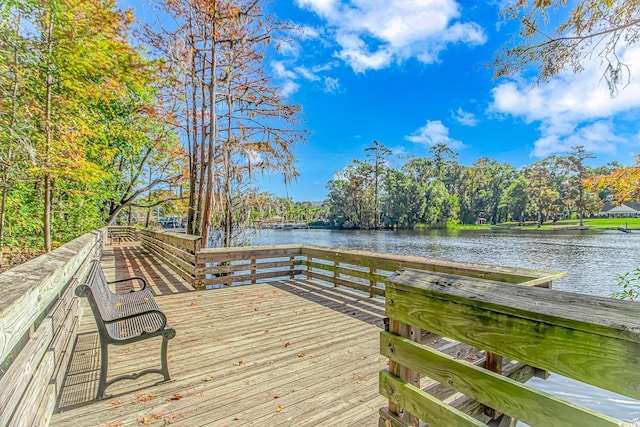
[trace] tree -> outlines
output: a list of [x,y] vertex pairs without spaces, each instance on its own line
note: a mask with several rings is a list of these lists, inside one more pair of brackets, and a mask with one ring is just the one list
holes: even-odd
[[[272,42],[287,35],[291,24],[276,21],[272,16],[264,14],[258,0],[217,0],[210,2],[203,0],[180,0],[161,4],[162,12],[171,17],[176,24],[176,30],[146,28],[147,39],[155,51],[170,65],[172,71],[166,91],[168,97],[174,101],[178,115],[179,127],[188,148],[189,203],[188,232],[202,236],[204,245],[217,244],[228,246],[233,244],[237,221],[246,222],[253,176],[257,173],[279,172],[287,182],[297,176],[292,150],[296,143],[304,142],[307,133],[299,128],[301,108],[297,105],[285,103],[281,89],[272,86],[264,71],[265,53]],[[222,230],[219,241],[210,240],[212,227]]]
[[586,152],[583,146],[573,146],[571,152],[568,157],[569,167],[570,171],[573,173],[569,181],[569,186],[572,193],[576,195],[575,199],[575,203],[578,213],[581,228],[583,225],[583,217],[587,204],[587,199],[585,196],[585,181],[587,178],[587,170],[584,164],[584,160],[595,158],[591,153]]
[[560,198],[560,193],[553,188],[553,177],[549,170],[549,163],[543,160],[527,167],[525,173],[530,184],[526,191],[527,196],[534,211],[537,217],[538,228],[551,216],[557,214],[559,207],[558,202]]
[[445,227],[447,223],[457,217],[459,206],[457,197],[449,194],[444,185],[441,181],[433,181],[427,189],[425,194],[426,204],[424,218],[425,224],[430,226]]
[[374,175],[374,198],[375,196],[374,205],[374,227],[375,229],[379,228],[380,220],[380,207],[379,203],[380,195],[380,177],[384,171],[386,162],[386,158],[392,154],[392,151],[385,147],[384,144],[380,143],[376,140],[373,140],[373,146],[365,148],[365,152],[371,152],[366,155],[370,158],[373,167]]
[[518,173],[516,177],[505,190],[501,197],[500,204],[507,214],[509,219],[513,218],[518,220],[519,224],[523,224],[525,215],[528,208],[528,201],[527,188],[529,188],[529,183],[524,174]]
[[385,174],[384,184],[385,192],[383,198],[383,206],[382,210],[384,218],[385,224],[394,228],[412,228],[419,224],[424,216],[424,211],[426,206],[425,191],[424,185],[401,171],[390,169]]
[[328,202],[330,207],[328,219],[341,228],[351,228],[368,229],[373,228],[375,211],[374,204],[373,168],[367,163],[355,160],[340,173],[340,178],[329,182],[328,187],[329,191]]
[[586,188],[591,191],[606,190],[613,200],[618,204],[627,201],[636,201],[640,199],[640,155],[636,159],[636,165],[629,167],[618,167],[608,174],[602,175],[595,175],[588,177],[585,181]]
[[[566,0],[552,0],[540,1],[522,0],[503,10],[503,16],[520,22],[520,30],[516,40],[503,48],[501,52],[494,60],[495,77],[512,76],[533,66],[537,68],[539,82],[546,80],[567,68],[576,73],[583,71],[585,60],[598,57],[603,65],[603,76],[607,82],[612,96],[616,94],[620,85],[624,86],[630,79],[630,71],[627,65],[621,62],[622,52],[626,46],[637,43],[640,38],[640,0],[580,0],[572,11],[565,12]],[[552,16],[557,10],[567,14],[566,20],[552,30],[547,29]]]

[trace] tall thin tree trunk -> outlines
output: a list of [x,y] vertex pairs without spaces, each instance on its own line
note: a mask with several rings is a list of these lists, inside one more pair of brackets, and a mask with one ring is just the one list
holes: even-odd
[[46,47],[47,51],[46,72],[45,124],[45,153],[44,194],[44,215],[43,219],[44,225],[44,248],[46,252],[50,252],[52,247],[51,234],[52,185],[52,178],[50,170],[51,159],[52,129],[51,119],[53,78],[51,70],[51,58],[53,51],[53,11],[49,11],[46,34]]
[[[198,204],[198,181],[197,177],[198,171],[198,132],[197,109],[197,67],[197,53],[195,36],[193,26],[193,10],[190,10],[189,23],[191,59],[191,73],[190,78],[191,88],[190,93],[191,97],[190,116],[189,111],[188,93],[187,95],[187,124],[191,123],[191,131],[187,130],[190,137],[190,170],[188,226],[188,233],[196,235],[199,234],[199,228],[200,224]],[[205,167],[201,163],[200,168]],[[188,88],[184,90],[188,92]]]
[[[200,234],[202,237],[204,247],[209,247],[208,240],[208,234],[205,233],[205,228],[211,220],[206,218],[204,212],[206,204],[205,199],[205,193],[209,192],[208,183],[206,179],[208,168],[212,168],[215,166],[207,162],[206,140],[207,138],[207,128],[205,120],[205,112],[207,109],[206,101],[207,101],[205,80],[206,72],[206,63],[207,35],[205,30],[204,38],[204,42],[201,67],[202,68],[200,81],[201,93],[200,122],[201,155],[200,162],[199,187],[197,205],[197,213],[199,220]],[[215,100],[210,100],[210,102],[215,102]]]
[[[215,189],[214,180],[215,155],[217,132],[217,114],[215,109],[216,105],[217,73],[216,36],[215,17],[212,17],[212,42],[210,54],[211,56],[209,92],[210,103],[209,108],[209,143],[207,161],[208,168],[206,177],[207,187],[203,212],[202,242],[205,242],[205,247],[209,247],[211,228],[211,222],[213,199]],[[215,1],[214,3],[214,11],[215,9]]]

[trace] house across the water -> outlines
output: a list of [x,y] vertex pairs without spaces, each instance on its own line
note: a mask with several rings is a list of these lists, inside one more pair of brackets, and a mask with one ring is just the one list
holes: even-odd
[[606,202],[602,209],[597,215],[602,217],[617,218],[625,218],[640,217],[640,203],[636,202],[624,202],[619,205],[616,205],[610,202]]

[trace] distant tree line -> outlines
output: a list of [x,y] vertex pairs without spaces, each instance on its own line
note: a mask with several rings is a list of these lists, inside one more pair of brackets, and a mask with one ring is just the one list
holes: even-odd
[[391,167],[392,152],[375,140],[372,146],[366,149],[366,160],[356,160],[336,174],[337,178],[328,183],[328,222],[337,227],[364,229],[389,228],[444,227],[453,222],[467,224],[536,221],[539,225],[550,220],[577,217],[582,225],[582,216],[596,213],[602,208],[604,199],[612,197],[611,187],[604,181],[624,169],[615,163],[594,168],[586,165],[584,161],[594,157],[581,146],[574,146],[569,154],[550,156],[520,169],[487,157],[481,158],[468,167],[457,163],[457,153],[442,143],[430,148],[428,157],[411,158],[398,168]]

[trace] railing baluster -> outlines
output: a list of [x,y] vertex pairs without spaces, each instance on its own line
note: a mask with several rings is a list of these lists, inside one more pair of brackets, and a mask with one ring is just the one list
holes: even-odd
[[250,260],[251,266],[251,276],[252,276],[251,280],[251,284],[256,284],[256,260],[257,259],[253,258]]
[[372,266],[370,268],[370,272],[371,276],[369,281],[370,289],[370,298],[374,298],[375,297],[374,290],[373,290],[376,286],[377,282],[374,280],[373,275],[374,274],[376,273],[376,268]]

